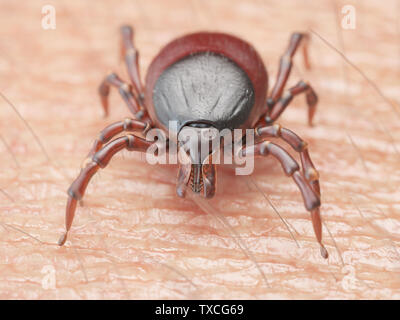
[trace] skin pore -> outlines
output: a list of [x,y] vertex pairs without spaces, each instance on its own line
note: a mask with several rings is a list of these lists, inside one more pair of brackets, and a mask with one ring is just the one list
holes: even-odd
[[[399,192],[400,128],[398,79],[400,74],[397,7],[396,1],[387,1],[384,7],[374,0],[355,4],[358,25],[354,31],[340,28],[342,1],[336,1],[248,1],[167,1],[139,1],[97,2],[95,6],[82,2],[56,1],[57,25],[56,30],[43,30],[40,23],[41,1],[29,2],[23,6],[11,0],[1,3],[0,52],[0,91],[11,101],[38,136],[51,161],[16,113],[5,100],[0,99],[0,159],[3,167],[0,173],[0,298],[43,299],[198,299],[335,298],[400,299],[400,241]],[[110,117],[102,119],[97,87],[109,70],[115,70],[124,80],[128,80],[124,65],[119,60],[119,26],[125,22],[135,27],[135,44],[139,50],[142,79],[151,60],[164,44],[182,34],[206,29],[232,33],[252,43],[262,56],[269,72],[270,86],[274,83],[280,57],[287,45],[291,32],[313,30],[330,42],[374,82],[389,101],[385,101],[365,79],[337,53],[313,34],[309,49],[312,70],[306,72],[299,53],[296,58],[287,89],[301,79],[310,82],[320,97],[314,127],[307,127],[307,106],[302,96],[296,98],[277,123],[292,130],[308,142],[313,161],[320,173],[322,196],[323,240],[330,254],[328,261],[321,257],[309,217],[297,188],[273,158],[257,158],[255,171],[251,177],[235,177],[233,167],[218,167],[217,195],[210,201],[190,196],[181,200],[175,193],[177,166],[150,166],[139,154],[126,152],[114,158],[106,169],[100,171],[89,186],[82,206],[77,209],[76,217],[66,245],[59,248],[56,243],[63,230],[67,188],[79,172],[80,166],[101,129],[111,123],[131,116],[115,89],[110,93]],[[286,149],[291,149],[281,141],[274,140]],[[381,21],[385,21],[389,28],[382,29]]]

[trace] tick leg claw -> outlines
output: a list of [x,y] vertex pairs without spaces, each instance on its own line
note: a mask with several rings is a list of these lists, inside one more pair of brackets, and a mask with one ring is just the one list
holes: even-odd
[[68,233],[66,232],[59,238],[58,243],[59,246],[63,246],[65,243],[66,242]]
[[320,250],[321,254],[321,256],[325,259],[327,259],[329,256],[327,249],[321,244]]

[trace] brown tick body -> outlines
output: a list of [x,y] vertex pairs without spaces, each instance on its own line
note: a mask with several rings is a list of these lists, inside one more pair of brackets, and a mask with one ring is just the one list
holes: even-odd
[[[116,87],[134,117],[114,123],[105,128],[95,142],[78,176],[67,191],[69,196],[66,209],[66,231],[59,240],[60,245],[64,244],[72,224],[78,201],[82,199],[89,181],[98,170],[105,167],[116,153],[122,150],[146,152],[154,143],[138,136],[133,133],[145,133],[151,128],[161,129],[167,136],[178,135],[181,130],[189,127],[200,134],[210,128],[219,129],[255,129],[255,143],[251,145],[244,145],[240,151],[240,155],[273,156],[280,162],[286,175],[292,177],[301,192],[306,209],[310,212],[315,234],[321,248],[321,253],[324,258],[328,257],[327,251],[322,244],[322,231],[320,213],[320,190],[318,173],[311,160],[306,143],[298,135],[275,122],[296,95],[305,93],[308,106],[308,121],[311,126],[317,103],[317,96],[310,85],[301,81],[284,93],[283,92],[292,67],[292,58],[302,43],[307,68],[308,64],[306,47],[307,35],[300,33],[292,34],[288,48],[281,58],[276,83],[268,96],[268,78],[266,69],[259,55],[251,45],[240,39],[227,34],[202,32],[184,36],[173,41],[163,48],[150,65],[144,87],[140,79],[138,63],[138,53],[133,43],[133,28],[124,25],[121,29],[122,38],[121,52],[125,60],[131,83],[126,83],[113,73],[106,77],[100,86],[99,91],[105,115],[108,115],[108,98],[110,87]],[[216,188],[216,165],[209,161],[209,157],[194,159],[189,157],[190,164],[180,164],[177,181],[177,195],[184,197],[187,184],[196,193],[201,193],[207,198],[214,196]],[[272,137],[279,138],[289,144],[300,155],[301,166],[280,146],[267,140]],[[177,122],[177,132],[168,132],[170,120]],[[186,157],[188,150],[179,155]],[[193,145],[192,149],[200,146]]]

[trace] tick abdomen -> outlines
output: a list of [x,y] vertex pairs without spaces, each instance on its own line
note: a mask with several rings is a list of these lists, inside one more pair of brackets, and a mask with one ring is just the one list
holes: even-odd
[[178,121],[178,128],[188,122],[203,120],[211,123],[218,129],[231,128],[239,128],[248,118],[254,104],[254,88],[247,74],[232,60],[222,55],[211,52],[200,52],[186,57],[174,63],[162,72],[154,87],[153,94],[154,109],[159,120],[168,128],[169,121]]

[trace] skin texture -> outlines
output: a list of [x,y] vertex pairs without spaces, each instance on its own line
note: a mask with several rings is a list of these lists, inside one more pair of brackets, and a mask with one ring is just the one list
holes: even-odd
[[[22,5],[15,1],[2,1],[0,9],[0,89],[15,105],[34,130],[51,159],[50,163],[22,121],[4,100],[0,101],[0,134],[9,148],[1,143],[0,201],[0,298],[67,299],[139,299],[238,298],[261,299],[272,298],[305,299],[400,299],[400,195],[399,191],[400,131],[399,107],[393,106],[383,99],[367,81],[315,35],[311,36],[310,51],[312,70],[305,71],[300,54],[295,57],[295,65],[287,89],[301,79],[311,82],[320,99],[314,127],[307,127],[305,98],[297,97],[278,123],[296,132],[308,142],[313,160],[320,173],[324,242],[330,254],[329,261],[321,258],[310,220],[297,188],[273,158],[259,159],[252,178],[236,177],[232,168],[218,168],[218,193],[210,202],[179,199],[175,194],[176,167],[148,165],[138,154],[122,153],[94,178],[76,218],[65,247],[57,247],[56,242],[64,229],[64,213],[68,188],[98,133],[106,125],[131,115],[114,89],[110,96],[110,117],[102,120],[97,86],[110,69],[128,81],[123,64],[118,62],[119,26],[124,23],[133,24],[136,30],[135,43],[140,52],[140,64],[142,76],[161,46],[179,35],[205,29],[232,33],[252,43],[264,59],[272,84],[275,80],[279,59],[287,45],[291,32],[313,29],[337,47],[377,84],[390,102],[399,104],[399,3],[387,0],[384,7],[377,1],[365,1],[355,4],[357,19],[356,30],[340,29],[341,7],[352,2],[327,1],[183,1],[120,1],[116,7],[113,2],[97,1],[95,6],[79,1],[56,1],[57,30],[42,30],[40,20],[43,1],[28,1]],[[253,182],[265,193],[292,228],[298,247],[283,223]],[[231,227],[221,224],[223,218]]]

